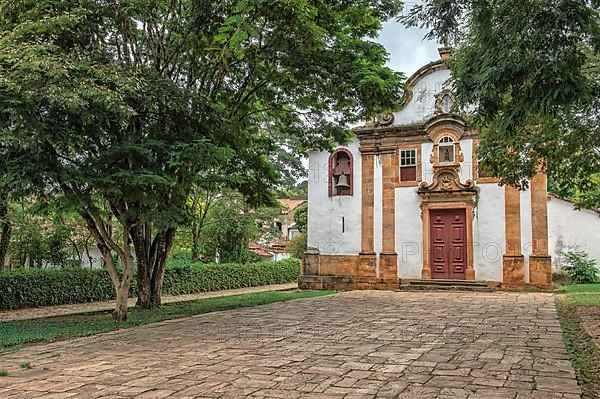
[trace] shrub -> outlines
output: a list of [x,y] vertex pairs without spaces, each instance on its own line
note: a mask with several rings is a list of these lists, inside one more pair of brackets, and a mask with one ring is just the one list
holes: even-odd
[[307,248],[307,237],[305,232],[303,232],[294,237],[288,245],[288,250],[293,257],[299,259],[303,258]]
[[570,251],[563,253],[563,261],[565,270],[570,276],[574,283],[579,284],[587,284],[596,283],[599,281],[598,276],[599,271],[596,265],[596,261],[592,259],[588,259],[588,253],[581,251]]
[[292,282],[297,280],[300,272],[299,260],[287,259],[277,262],[264,262],[244,264],[196,264],[190,267],[180,267],[168,269],[164,280],[163,293],[177,295],[256,286]]
[[[106,270],[74,269],[36,269],[0,272],[0,309],[5,309],[78,303],[114,299],[115,291]],[[193,264],[176,261],[177,265],[168,267],[165,273],[163,293],[174,295],[284,283],[296,281],[300,271],[299,260],[288,259],[277,262],[265,262],[246,264]],[[136,296],[136,280],[134,276],[129,296]]]

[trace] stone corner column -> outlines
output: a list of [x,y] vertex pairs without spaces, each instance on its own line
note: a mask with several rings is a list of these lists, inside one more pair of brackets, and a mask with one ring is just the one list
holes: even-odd
[[398,268],[395,237],[395,190],[397,175],[394,159],[396,155],[396,147],[382,149],[381,162],[382,168],[382,250],[379,260],[379,265],[380,277],[384,279],[398,279]]
[[541,169],[531,180],[531,207],[532,229],[532,253],[529,257],[529,269],[530,283],[536,286],[547,289],[552,288],[552,259],[548,252],[548,225],[547,204],[548,200],[547,195],[547,176]]
[[358,269],[358,273],[360,277],[376,277],[376,266],[377,261],[376,254],[374,250],[374,154],[373,149],[366,148],[361,148],[361,159],[362,169],[361,188],[362,192],[361,215],[361,250],[359,254]]
[[319,276],[321,255],[318,249],[309,247],[305,252],[301,264],[301,272],[298,281],[298,288],[305,290],[315,290],[324,289],[322,281],[322,277]]
[[505,207],[505,254],[503,254],[503,285],[508,286],[520,286],[525,284],[525,259],[522,254],[521,237],[520,200],[520,191],[514,187],[507,185],[505,187],[505,197],[504,201]]
[[423,252],[422,250],[423,263],[421,277],[423,279],[431,279],[430,258],[431,251],[430,246],[430,220],[429,207],[422,203],[421,206],[421,215],[423,230]]
[[468,281],[475,281],[474,259],[473,246],[474,241],[473,234],[473,222],[475,209],[475,202],[468,202],[465,211],[466,222],[467,244],[467,259],[465,273],[465,279]]
[[301,275],[319,275],[320,257],[320,253],[318,249],[314,248],[307,248],[304,254],[302,261],[301,271]]

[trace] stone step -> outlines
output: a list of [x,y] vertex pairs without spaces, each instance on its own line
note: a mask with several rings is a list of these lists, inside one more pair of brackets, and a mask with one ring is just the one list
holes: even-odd
[[399,285],[399,290],[412,291],[458,291],[481,292],[493,292],[495,289],[482,282],[459,280],[402,280]]

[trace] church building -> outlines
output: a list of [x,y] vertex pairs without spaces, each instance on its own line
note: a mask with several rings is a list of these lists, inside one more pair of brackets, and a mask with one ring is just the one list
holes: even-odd
[[405,280],[453,280],[482,282],[489,286],[512,288],[533,287],[548,289],[552,287],[552,269],[557,266],[563,250],[586,250],[593,258],[600,259],[600,219],[597,212],[575,210],[572,204],[552,196],[547,192],[547,177],[542,171],[532,178],[527,192],[499,184],[499,180],[479,169],[477,160],[478,134],[455,111],[455,98],[448,83],[450,72],[443,62],[449,55],[449,49],[440,49],[441,59],[423,66],[408,81],[408,97],[400,110],[377,117],[373,122],[354,130],[356,138],[332,151],[313,151],[309,157],[308,249],[304,257],[300,287],[315,289],[355,289],[366,288],[395,289]]

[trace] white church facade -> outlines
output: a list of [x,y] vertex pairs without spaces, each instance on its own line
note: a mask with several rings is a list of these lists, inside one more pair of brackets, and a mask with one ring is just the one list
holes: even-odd
[[455,103],[453,94],[446,85],[451,73],[443,64],[448,52],[442,48],[441,59],[419,69],[408,81],[409,95],[401,110],[379,116],[374,122],[355,130],[356,138],[332,152],[314,150],[309,157],[308,249],[304,259],[300,287],[313,289],[396,288],[403,279],[426,279],[479,281],[494,286],[551,288],[553,264],[557,266],[560,252],[570,249],[586,250],[594,259],[600,259],[600,219],[597,212],[575,210],[572,204],[548,195],[546,175],[542,172],[533,177],[527,192],[499,185],[498,180],[479,169],[477,159],[478,134],[454,111]]

